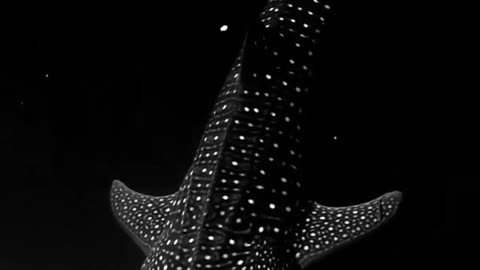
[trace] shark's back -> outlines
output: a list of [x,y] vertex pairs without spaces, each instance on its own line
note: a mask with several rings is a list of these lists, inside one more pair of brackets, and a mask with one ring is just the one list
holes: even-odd
[[301,154],[302,110],[309,90],[313,64],[312,60],[330,5],[319,0],[270,0],[250,31],[218,97],[191,166],[177,192],[168,196],[152,197],[134,192],[118,181],[114,182],[111,195],[114,212],[123,227],[144,251],[147,257],[141,270],[168,269],[297,269],[329,251],[362,235],[383,223],[393,214],[400,199],[400,193],[390,193],[361,205],[335,208],[323,206],[302,197],[301,172],[300,164]]

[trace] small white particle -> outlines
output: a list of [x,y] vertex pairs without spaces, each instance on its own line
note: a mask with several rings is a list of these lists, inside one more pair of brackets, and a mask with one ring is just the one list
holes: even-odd
[[228,29],[228,25],[223,25],[222,27],[221,25],[220,31],[223,32],[227,31]]

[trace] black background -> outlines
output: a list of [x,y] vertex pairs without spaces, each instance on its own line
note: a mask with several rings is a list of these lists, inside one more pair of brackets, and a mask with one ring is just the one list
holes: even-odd
[[[0,269],[139,269],[144,256],[114,221],[109,209],[108,192],[112,179],[120,179],[139,192],[157,195],[174,193],[189,166],[214,100],[243,41],[248,24],[263,7],[264,1],[204,1],[53,1],[20,2],[0,7],[2,24],[0,60],[0,172],[2,209],[1,214]],[[474,55],[473,10],[458,2],[424,1],[336,1],[323,36],[316,86],[310,98],[306,131],[305,174],[306,195],[325,205],[344,205],[360,203],[392,190],[404,191],[404,202],[396,217],[380,231],[313,265],[308,269],[436,269],[440,267],[472,269],[477,240],[478,210],[475,206],[480,157],[478,145],[478,101],[473,95],[477,89],[468,78],[476,73]],[[222,24],[229,24],[228,32],[218,30]]]

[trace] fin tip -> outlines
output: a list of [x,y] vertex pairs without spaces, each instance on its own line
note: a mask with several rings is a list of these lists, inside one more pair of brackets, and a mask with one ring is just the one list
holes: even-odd
[[400,191],[394,191],[387,193],[385,196],[386,199],[394,200],[396,204],[397,205],[398,205],[402,202],[403,198],[403,193]]
[[111,190],[114,190],[112,189],[117,188],[122,189],[126,187],[126,185],[121,181],[117,179],[114,179],[111,185]]

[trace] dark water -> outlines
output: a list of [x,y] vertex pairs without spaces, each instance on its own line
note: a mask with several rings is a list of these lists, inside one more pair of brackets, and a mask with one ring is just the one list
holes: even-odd
[[[109,209],[108,191],[113,178],[125,180],[135,191],[164,195],[175,191],[189,165],[215,97],[242,42],[248,22],[263,6],[263,2],[225,1],[163,3],[71,2],[19,4],[3,9],[6,13],[0,58],[0,176],[3,192],[2,238],[0,269],[138,269],[143,259],[142,253],[115,223]],[[324,205],[346,205],[362,202],[394,189],[404,191],[404,202],[396,217],[381,231],[332,255],[308,269],[385,269],[432,269],[441,266],[472,267],[473,250],[466,247],[477,239],[474,200],[479,193],[474,184],[479,175],[478,107],[471,95],[475,88],[468,79],[474,72],[467,64],[474,61],[468,50],[474,47],[468,29],[471,19],[463,6],[454,4],[371,1],[366,3],[345,0],[337,5],[329,27],[324,33],[317,85],[310,100],[304,157],[305,179],[309,196]],[[224,23],[230,25],[227,32],[218,31]]]

